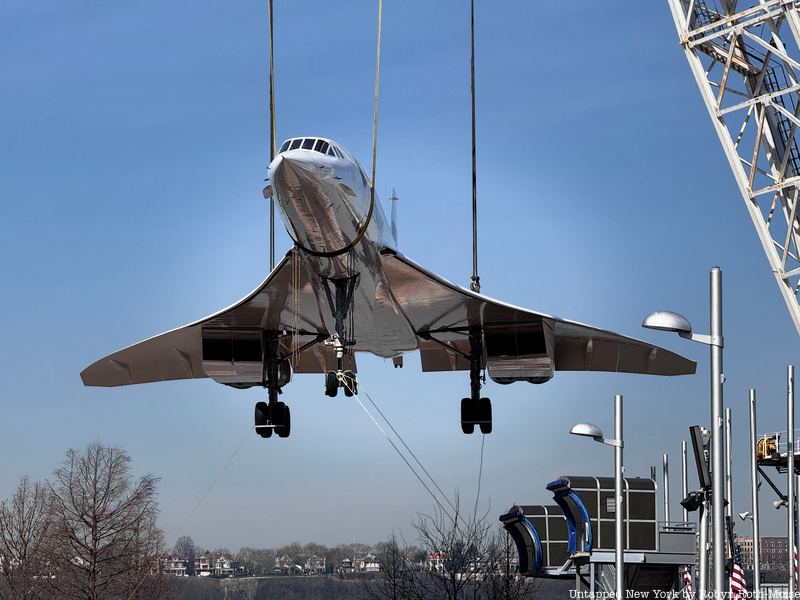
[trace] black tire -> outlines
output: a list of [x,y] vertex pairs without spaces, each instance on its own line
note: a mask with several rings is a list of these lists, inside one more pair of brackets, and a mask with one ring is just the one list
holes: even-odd
[[461,427],[464,434],[471,434],[474,432],[475,410],[474,403],[471,398],[463,398],[461,402]]
[[492,410],[490,398],[481,398],[478,403],[478,415],[480,423],[480,429],[483,434],[490,434],[492,431]]
[[270,410],[269,405],[265,402],[258,402],[255,406],[255,421],[256,431],[262,438],[268,438],[272,436],[273,428],[268,426],[270,419]]
[[343,371],[343,388],[345,396],[351,397],[357,393],[357,386],[355,374],[351,371]]
[[338,390],[338,379],[336,371],[329,371],[325,373],[325,395],[331,397],[336,397]]
[[276,427],[276,432],[279,437],[284,438],[289,437],[291,429],[291,421],[290,408],[285,404],[280,402],[283,406],[281,421],[281,425],[278,427]]

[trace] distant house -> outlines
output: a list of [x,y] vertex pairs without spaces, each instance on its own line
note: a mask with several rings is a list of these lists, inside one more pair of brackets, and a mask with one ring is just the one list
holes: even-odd
[[240,573],[244,570],[241,567],[239,562],[228,558],[224,556],[221,556],[216,559],[214,567],[214,575],[231,577]]
[[430,571],[441,572],[445,570],[445,561],[449,560],[449,554],[445,552],[433,552],[429,554],[425,564],[425,568]]
[[196,558],[194,562],[194,574],[201,576],[208,576],[212,573],[212,569],[209,555],[203,554]]
[[363,572],[380,572],[380,563],[377,557],[373,554],[369,554],[364,557],[358,560],[359,570]]
[[306,561],[304,567],[304,573],[313,574],[319,574],[327,572],[326,566],[326,561],[325,557],[320,558],[312,554]]
[[189,563],[189,560],[187,556],[176,554],[174,554],[167,557],[164,562],[163,572],[175,576],[186,576]]
[[340,563],[339,568],[339,572],[347,574],[348,573],[354,573],[354,565],[352,560],[348,558],[343,558]]

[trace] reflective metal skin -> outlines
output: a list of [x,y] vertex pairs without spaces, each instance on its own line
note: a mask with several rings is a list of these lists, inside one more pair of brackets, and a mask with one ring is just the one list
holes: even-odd
[[266,438],[274,431],[285,437],[289,431],[289,408],[276,400],[279,389],[288,383],[291,373],[325,373],[325,393],[333,397],[341,387],[347,396],[356,392],[354,351],[394,358],[395,367],[402,366],[403,354],[419,349],[423,371],[462,370],[470,371],[470,397],[462,400],[461,429],[470,434],[478,424],[484,433],[491,432],[491,407],[488,398],[480,398],[483,371],[500,384],[524,381],[543,384],[558,370],[585,370],[671,375],[694,373],[696,363],[649,343],[499,302],[455,285],[431,273],[397,252],[396,237],[360,164],[335,142],[321,138],[296,138],[285,142],[269,169],[269,183],[264,194],[274,197],[294,246],[256,290],[236,304],[202,320],[149,339],[102,358],[80,373],[85,386],[115,386],[167,380],[209,377],[220,383],[242,388],[260,385],[269,391],[269,403],[256,406],[256,429]]

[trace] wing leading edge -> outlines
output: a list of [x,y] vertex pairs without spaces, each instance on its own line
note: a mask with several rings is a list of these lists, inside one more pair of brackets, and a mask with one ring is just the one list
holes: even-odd
[[[203,362],[203,344],[210,336],[233,332],[226,338],[237,337],[246,341],[249,335],[259,335],[263,331],[299,331],[300,335],[283,338],[280,350],[281,357],[291,355],[296,346],[310,345],[291,358],[294,372],[322,373],[335,367],[335,358],[329,348],[318,344],[308,344],[319,337],[328,335],[320,311],[319,304],[306,271],[300,268],[294,269],[294,261],[298,260],[295,252],[289,252],[255,291],[235,304],[199,321],[158,335],[113,353],[88,366],[80,374],[84,385],[110,387],[152,382],[211,377],[220,382],[241,383],[244,379],[228,374],[211,371]],[[249,381],[259,377],[261,366],[256,367],[257,357],[250,369]],[[351,356],[349,368],[355,371],[355,364]]]
[[[513,369],[508,361],[521,355],[546,355],[551,361],[551,370],[576,371],[601,371],[666,375],[694,374],[696,363],[670,351],[647,342],[575,322],[520,308],[479,295],[446,281],[399,254],[387,253],[382,256],[384,268],[391,285],[392,292],[421,339],[420,346],[423,371],[469,370],[469,360],[463,355],[469,352],[469,327],[480,327],[484,331],[488,366],[491,372],[493,353],[498,371],[496,381],[507,383],[499,372],[506,366]],[[545,370],[547,365],[540,361],[539,367]],[[529,381],[537,378],[518,377]]]

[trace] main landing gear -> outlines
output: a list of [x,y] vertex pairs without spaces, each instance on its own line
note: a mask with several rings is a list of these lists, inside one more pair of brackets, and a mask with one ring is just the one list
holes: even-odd
[[471,396],[461,400],[461,423],[462,431],[466,434],[473,434],[475,425],[479,425],[481,433],[488,434],[492,432],[492,412],[490,398],[480,398],[481,382],[481,367],[482,345],[480,328],[472,327],[470,331],[470,378]]
[[276,401],[269,404],[265,402],[258,402],[255,407],[255,427],[257,432],[261,437],[266,438],[272,437],[273,431],[280,437],[284,438],[289,436],[291,428],[291,421],[290,408],[283,402]]
[[262,374],[262,383],[268,390],[269,403],[259,401],[255,406],[255,430],[262,438],[270,438],[274,431],[280,437],[285,438],[290,435],[291,427],[291,420],[290,409],[285,403],[278,401],[278,396],[281,392],[280,388],[289,381],[289,370],[287,364],[283,364],[283,369],[279,368],[281,364],[278,358],[278,352],[279,332],[271,332],[266,335],[263,346],[265,350],[262,362],[264,366],[264,370]]

